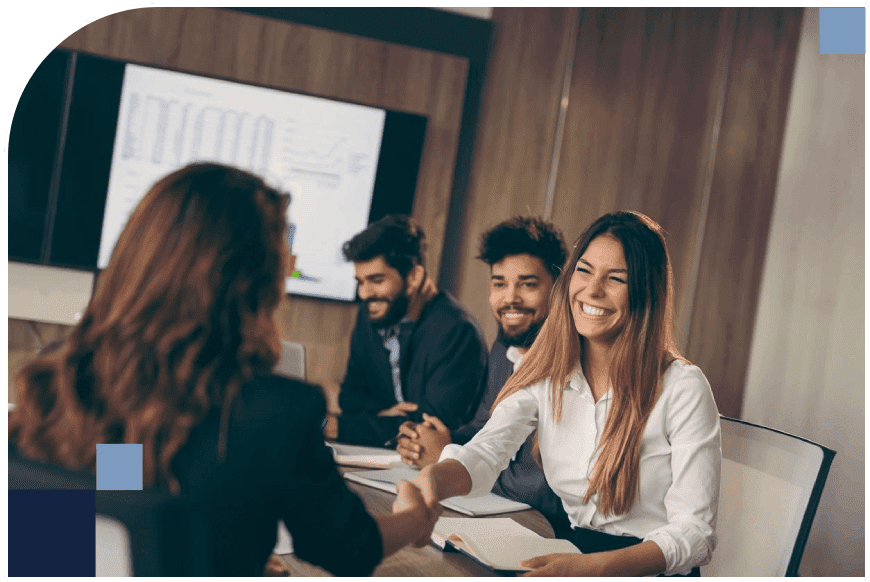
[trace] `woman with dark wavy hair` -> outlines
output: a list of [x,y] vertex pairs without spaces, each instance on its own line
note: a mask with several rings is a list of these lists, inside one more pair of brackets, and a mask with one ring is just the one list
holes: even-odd
[[274,313],[282,297],[286,256],[285,229],[289,196],[266,185],[260,178],[240,170],[212,163],[195,163],[157,181],[131,215],[82,319],[61,349],[30,364],[18,377],[19,402],[9,418],[10,453],[95,472],[97,443],[142,443],[144,487],[166,488],[174,494],[247,505],[242,515],[216,517],[214,570],[221,575],[261,575],[275,541],[278,519],[283,519],[293,537],[297,556],[339,575],[369,574],[383,557],[410,542],[425,543],[438,512],[427,509],[418,490],[406,482],[400,489],[393,515],[372,518],[345,485],[321,436],[326,403],[318,388],[270,374],[281,350]]
[[422,469],[417,481],[428,503],[449,497],[487,491],[531,432],[536,431],[537,453],[549,484],[560,497],[572,525],[569,538],[584,554],[553,554],[526,561],[533,575],[699,575],[699,566],[709,562],[714,548],[721,459],[719,415],[708,383],[702,372],[679,354],[673,339],[673,287],[670,263],[661,226],[637,212],[615,212],[598,218],[581,236],[553,290],[549,316],[520,366],[501,390],[487,425],[466,446],[448,445],[438,464]]

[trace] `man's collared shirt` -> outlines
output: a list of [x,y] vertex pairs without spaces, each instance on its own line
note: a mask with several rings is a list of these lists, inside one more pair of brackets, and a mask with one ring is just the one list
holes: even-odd
[[401,356],[403,344],[407,348],[407,339],[410,335],[414,323],[406,316],[397,323],[386,328],[376,330],[382,338],[384,346],[389,351],[389,360],[391,368],[392,382],[397,402],[405,402],[402,391],[401,378]]

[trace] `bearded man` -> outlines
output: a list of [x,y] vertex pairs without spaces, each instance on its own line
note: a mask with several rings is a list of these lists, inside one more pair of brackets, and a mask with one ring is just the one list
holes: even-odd
[[389,215],[372,224],[342,246],[346,260],[353,262],[361,305],[351,340],[348,367],[339,395],[340,415],[328,415],[323,435],[341,442],[382,447],[396,436],[400,425],[405,421],[421,422],[424,414],[439,418],[447,428],[456,429],[471,419],[481,398],[487,371],[487,353],[483,336],[473,316],[448,294],[437,290],[433,281],[427,277],[424,264],[425,236],[417,224],[407,216]]

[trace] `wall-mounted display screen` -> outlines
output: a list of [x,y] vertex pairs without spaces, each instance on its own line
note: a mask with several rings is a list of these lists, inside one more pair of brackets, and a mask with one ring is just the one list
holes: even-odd
[[295,270],[286,282],[286,291],[350,300],[355,296],[353,267],[342,259],[341,244],[367,225],[386,114],[385,110],[186,74],[127,64],[125,68],[97,266],[104,269],[127,218],[152,183],[167,173],[193,161],[218,161],[251,171],[283,186],[292,193],[289,221]]
[[[288,242],[295,264],[286,281],[286,292],[338,300],[354,300],[356,288],[352,265],[343,261],[341,245],[371,222],[388,213],[411,213],[427,120],[422,116],[247,84],[58,50],[51,59],[67,58],[67,67],[59,66],[36,73],[31,81],[55,88],[51,91],[31,91],[30,100],[52,98],[52,111],[60,110],[58,147],[49,166],[54,173],[40,248],[25,249],[9,259],[92,270],[104,268],[130,213],[152,184],[164,175],[193,161],[214,161],[233,165],[263,176],[269,183],[292,193],[288,219]],[[32,185],[13,186],[10,180],[10,199],[33,199]],[[28,129],[38,117],[19,119],[20,104],[13,122],[26,144]],[[37,162],[30,156],[15,156],[10,146],[10,169],[16,162],[23,171]],[[10,241],[16,236],[10,215]],[[26,111],[41,111],[32,102]]]

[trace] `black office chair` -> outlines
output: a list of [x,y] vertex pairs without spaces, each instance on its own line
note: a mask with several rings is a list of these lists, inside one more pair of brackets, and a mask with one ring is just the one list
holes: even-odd
[[701,568],[703,576],[797,576],[803,552],[835,452],[810,441],[779,431],[740,420],[721,417],[722,443],[722,466],[717,531],[719,540],[710,564]]
[[125,491],[96,490],[96,477],[90,473],[72,471],[60,466],[24,458],[10,450],[8,479],[10,490],[95,490],[96,518],[101,516],[120,523],[129,541],[129,555],[108,556],[97,554],[97,558],[119,563],[122,571],[129,560],[134,576],[215,576],[211,543],[207,542],[212,536],[209,516],[214,508],[207,504],[176,497],[157,490]]

